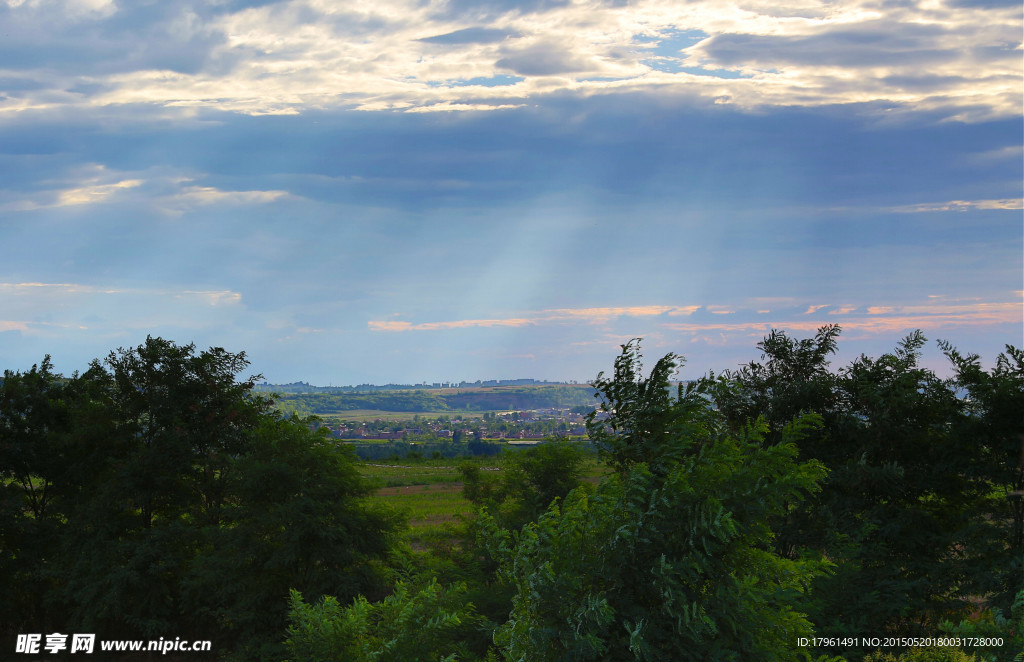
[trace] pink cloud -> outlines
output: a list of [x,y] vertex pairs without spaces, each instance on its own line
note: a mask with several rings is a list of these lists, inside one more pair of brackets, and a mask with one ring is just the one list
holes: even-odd
[[417,323],[398,321],[368,321],[370,330],[381,331],[435,330],[441,329],[504,326],[517,327],[563,321],[584,321],[594,323],[604,322],[617,317],[643,317],[656,316],[667,313],[671,315],[689,315],[701,306],[690,306],[682,307],[662,305],[649,305],[643,306],[551,309],[540,311],[529,317],[521,317],[498,319],[472,319]]

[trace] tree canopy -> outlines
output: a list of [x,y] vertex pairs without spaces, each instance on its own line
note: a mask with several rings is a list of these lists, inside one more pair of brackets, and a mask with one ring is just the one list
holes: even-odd
[[0,618],[8,632],[63,631],[102,632],[105,637],[152,638],[182,634],[215,640],[220,653],[232,652],[246,659],[280,659],[287,593],[292,587],[310,594],[351,596],[376,590],[373,561],[385,555],[396,520],[364,502],[369,489],[355,470],[353,454],[330,444],[302,420],[281,418],[271,408],[271,401],[251,394],[254,379],[237,377],[248,365],[245,355],[214,348],[204,351],[151,336],[139,347],[119,350],[68,379],[53,374],[49,358],[25,373],[6,372],[0,390],[0,539],[3,543],[0,567],[14,588]]

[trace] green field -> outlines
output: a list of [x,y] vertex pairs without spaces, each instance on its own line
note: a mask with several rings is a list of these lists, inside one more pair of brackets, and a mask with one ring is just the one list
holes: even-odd
[[[333,420],[359,422],[372,422],[377,420],[388,421],[410,421],[415,414],[427,419],[433,419],[452,416],[454,412],[448,411],[400,412],[384,410],[368,409],[358,409],[356,410],[347,410],[321,414],[329,421]],[[459,414],[465,419],[482,417],[483,412],[470,413],[460,412]]]
[[[456,460],[402,460],[394,463],[374,462],[359,462],[360,473],[378,485],[374,498],[403,514],[409,525],[405,532],[405,540],[416,549],[423,549],[434,544],[442,544],[456,537],[461,516],[470,515],[473,506],[462,495],[462,486]],[[496,459],[479,460],[481,465],[499,470]]]
[[[502,471],[502,459],[501,455],[494,457],[467,459],[403,459],[395,461],[361,461],[358,465],[360,474],[374,483],[377,488],[373,498],[403,514],[409,524],[405,532],[405,540],[416,549],[424,549],[433,545],[450,543],[457,536],[462,517],[472,514],[473,505],[462,496],[461,476],[457,468],[460,462],[474,462],[486,471]],[[608,470],[594,455],[584,466],[584,482],[596,483]]]
[[274,407],[285,413],[297,412],[301,415],[336,416],[347,418],[357,412],[380,419],[379,412],[410,414],[417,414],[433,416],[472,413],[479,415],[485,412],[518,411],[553,408],[569,408],[594,404],[594,390],[590,385],[561,385],[519,386],[377,391],[373,392],[341,392],[285,393],[273,395]]

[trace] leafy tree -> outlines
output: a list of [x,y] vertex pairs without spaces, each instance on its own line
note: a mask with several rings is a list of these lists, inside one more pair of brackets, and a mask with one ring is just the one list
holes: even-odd
[[0,623],[8,624],[10,631],[24,632],[26,627],[41,627],[50,624],[39,594],[52,589],[52,581],[43,571],[57,544],[62,515],[59,505],[62,478],[72,469],[62,456],[72,424],[65,399],[69,390],[66,381],[53,374],[50,359],[48,355],[42,363],[23,373],[5,372],[0,385],[0,579],[5,599],[0,602]]
[[904,653],[897,655],[880,651],[875,651],[864,658],[864,662],[980,662],[975,656],[969,655],[961,650],[953,647],[937,647],[935,648],[911,648]]
[[672,468],[685,455],[696,451],[699,447],[691,443],[680,443],[681,438],[697,441],[708,437],[718,423],[718,417],[708,408],[708,400],[700,390],[704,385],[676,386],[674,398],[670,381],[683,358],[671,353],[657,361],[648,378],[644,379],[641,373],[642,355],[638,338],[622,346],[622,352],[614,364],[614,375],[608,379],[600,372],[593,384],[603,401],[587,417],[587,433],[603,459],[622,474],[641,462],[657,474]]
[[602,483],[592,495],[578,489],[515,536],[501,529],[485,513],[483,538],[495,558],[503,559],[501,574],[516,588],[511,616],[494,637],[510,660],[791,660],[798,654],[797,638],[810,635],[811,625],[796,608],[811,580],[825,568],[820,561],[787,559],[771,551],[772,534],[768,522],[816,490],[826,472],[818,462],[797,463],[795,441],[815,420],[802,418],[784,429],[782,442],[765,446],[766,425],[758,423],[734,435],[719,428],[708,401],[691,393],[675,399],[669,396],[669,378],[677,359],[670,355],[658,363],[647,380],[640,377],[639,346],[630,342],[616,362],[614,378],[596,382],[604,398],[602,409],[611,415],[605,421],[592,420],[602,450],[619,472]]
[[993,371],[982,370],[978,355],[963,355],[947,342],[939,345],[957,370],[951,387],[967,393],[962,400],[963,410],[957,421],[957,434],[978,449],[980,457],[973,477],[990,481],[995,488],[987,505],[986,523],[996,527],[993,544],[979,568],[998,568],[1003,570],[983,579],[981,589],[995,593],[992,602],[995,607],[1008,611],[1020,587],[1024,586],[1024,351],[1007,344],[1005,352],[998,356]]
[[[797,340],[775,330],[760,344],[762,360],[703,383],[734,430],[759,418],[768,422],[767,444],[777,442],[789,421],[803,412],[815,412],[824,423],[799,442],[800,458],[819,460],[831,471],[818,496],[776,521],[776,549],[791,559],[811,551],[825,554],[836,563],[836,573],[817,579],[808,606],[818,628],[831,636],[860,635],[865,632],[921,634],[964,607],[965,596],[991,591],[993,568],[1011,568],[1006,537],[994,536],[990,494],[995,485],[1012,485],[1015,468],[1009,461],[1013,436],[1023,429],[1020,380],[1008,359],[1001,359],[1002,372],[986,375],[976,365],[976,357],[961,358],[959,384],[947,382],[918,364],[925,337],[918,331],[905,338],[894,351],[875,359],[862,356],[840,371],[830,371],[828,358],[835,350],[839,327],[826,325],[811,339]],[[965,401],[956,391],[971,384],[980,395]],[[1001,477],[992,468],[997,465],[1005,469]]]
[[[1024,658],[1024,589],[1017,593],[1008,617],[1004,615],[1001,609],[993,608],[982,610],[955,624],[948,621],[941,623],[939,628],[944,636],[962,638],[972,642],[985,639],[987,645],[975,647],[966,644],[967,649],[974,648],[976,656],[983,662],[1021,662]],[[996,639],[1003,641],[1002,646],[994,646],[990,643]]]
[[294,587],[316,596],[326,592],[347,597],[375,588],[373,562],[385,553],[394,518],[366,507],[361,498],[370,490],[354,469],[352,454],[341,452],[306,420],[279,418],[268,400],[250,394],[255,377],[241,382],[235,376],[248,365],[245,356],[216,348],[202,352],[155,337],[139,347],[115,352],[66,381],[49,374],[49,363],[22,375],[8,373],[0,390],[0,451],[6,455],[0,535],[10,552],[0,556],[14,573],[13,593],[26,613],[43,616],[30,626],[102,632],[109,638],[150,638],[185,633],[216,641],[219,649],[245,659],[279,659],[288,588]]
[[554,499],[561,498],[580,485],[585,449],[581,444],[559,440],[550,440],[527,449],[513,451],[503,454],[502,471],[493,477],[480,469],[479,463],[465,462],[458,467],[463,480],[463,495],[476,506],[487,510],[507,528],[519,528],[524,524],[537,518]]
[[290,662],[369,662],[389,660],[401,660],[411,662],[466,662],[479,658],[465,642],[475,639],[482,620],[465,598],[466,586],[460,583],[446,588],[433,579],[416,592],[400,581],[392,594],[380,602],[371,603],[360,595],[347,607],[341,607],[336,598],[327,595],[317,604],[305,604],[300,593],[295,591],[291,594],[287,645]]

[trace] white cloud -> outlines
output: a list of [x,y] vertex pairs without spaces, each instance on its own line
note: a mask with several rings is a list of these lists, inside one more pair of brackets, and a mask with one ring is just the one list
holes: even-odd
[[[292,197],[287,191],[279,190],[255,190],[229,191],[207,186],[184,185],[180,190],[170,195],[162,196],[155,201],[156,206],[166,213],[178,215],[198,207],[213,205],[251,205],[266,204],[282,199]],[[185,179],[180,181],[187,184],[192,180]]]
[[[68,79],[60,73],[62,64],[72,72],[75,62],[23,69],[48,85],[42,89],[0,99],[0,112],[71,106],[101,106],[142,103],[181,108],[211,107],[250,114],[295,113],[310,108],[345,107],[372,109],[463,111],[514,107],[555,91],[589,94],[644,90],[663,95],[690,95],[744,107],[876,103],[889,107],[937,111],[966,122],[1021,114],[1021,7],[957,7],[941,2],[886,6],[866,0],[837,5],[808,0],[675,3],[662,0],[640,0],[621,6],[574,2],[537,11],[438,12],[436,4],[394,0],[366,5],[308,0],[291,0],[231,13],[156,15],[165,25],[144,37],[166,43],[149,44],[136,63],[89,42],[77,47],[97,49],[85,59],[122,57],[116,70],[104,75],[100,65],[89,71],[97,92],[67,95]],[[46,13],[32,14],[26,3],[12,8],[20,22],[41,30]],[[515,84],[452,84],[458,81],[492,79],[502,73],[514,73],[523,79]],[[117,6],[103,0],[80,2],[95,18]],[[49,38],[48,46],[76,47],[72,31]],[[672,45],[680,33],[699,35],[696,43]],[[194,51],[196,55],[184,62],[167,54]],[[120,50],[139,51],[146,44],[126,42]],[[142,39],[125,32],[120,39]]]
[[125,177],[123,173],[112,172],[98,164],[89,164],[80,167],[63,179],[44,182],[40,189],[7,201],[0,201],[0,211],[28,211],[38,209],[97,204],[105,202],[130,189],[137,188],[145,182],[141,179]]
[[0,282],[0,331],[15,330],[27,335],[43,335],[47,336],[75,334],[85,331],[92,333],[119,333],[130,329],[153,330],[161,326],[201,328],[242,311],[242,294],[232,290],[204,290],[117,286],[81,283],[15,282]]
[[[228,190],[196,184],[194,178],[156,170],[144,172],[121,172],[111,170],[100,164],[86,164],[58,179],[40,182],[37,190],[24,193],[8,189],[6,199],[0,198],[0,211],[30,211],[40,209],[114,203],[123,199],[126,192],[132,189],[145,189],[135,200],[154,207],[161,212],[176,216],[199,207],[215,205],[258,205],[295,197],[285,190]],[[4,196],[5,191],[0,187],[0,196]]]
[[885,208],[884,211],[888,211],[900,213],[922,213],[956,211],[960,212],[972,210],[1019,210],[1024,209],[1024,198],[1008,199],[974,200],[970,201],[957,200],[942,202],[898,206]]
[[58,193],[55,206],[65,206],[96,203],[101,202],[119,190],[140,186],[143,182],[137,179],[128,179],[109,184],[100,184],[64,190]]

